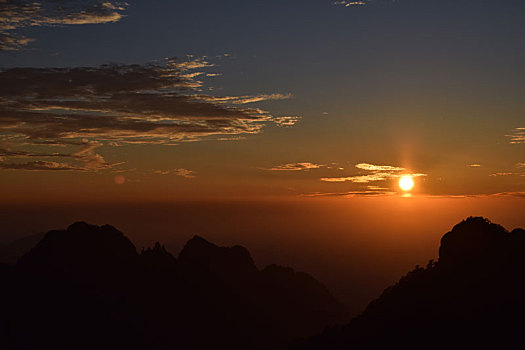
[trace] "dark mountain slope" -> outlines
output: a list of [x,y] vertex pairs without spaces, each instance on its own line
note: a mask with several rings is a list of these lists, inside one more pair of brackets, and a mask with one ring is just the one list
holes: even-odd
[[25,254],[32,248],[44,237],[45,233],[40,233],[21,238],[8,243],[0,244],[0,263],[11,264],[15,264],[21,256]]
[[293,338],[307,335],[344,320],[346,315],[343,307],[322,285],[310,276],[287,269],[271,267],[259,272],[247,249],[238,246],[229,248],[219,247],[197,236],[186,244],[179,257],[175,258],[159,244],[138,254],[134,246],[121,232],[110,226],[94,226],[77,222],[66,230],[51,231],[15,265],[0,265],[1,294],[0,299],[0,348],[5,349],[209,349],[284,349]]
[[476,348],[513,349],[522,347],[525,341],[525,230],[517,229],[509,233],[502,227],[479,217],[471,217],[457,225],[442,238],[438,263],[430,262],[426,268],[417,267],[395,285],[390,287],[361,314],[344,327],[332,328],[298,345],[296,349],[470,349]]

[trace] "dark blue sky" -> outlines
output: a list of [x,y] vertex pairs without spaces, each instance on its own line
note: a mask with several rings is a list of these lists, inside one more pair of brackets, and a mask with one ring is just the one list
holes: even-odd
[[[357,163],[388,164],[426,175],[426,193],[493,193],[523,190],[523,142],[512,143],[525,125],[524,86],[525,2],[517,0],[370,0],[364,5],[346,7],[328,0],[229,0],[223,1],[167,0],[131,1],[120,22],[98,24],[22,27],[17,32],[37,40],[18,50],[0,52],[0,65],[4,67],[59,67],[96,66],[107,63],[142,64],[170,57],[205,56],[215,66],[202,69],[209,73],[220,73],[217,77],[202,77],[204,93],[214,96],[242,96],[266,94],[291,94],[291,98],[263,100],[256,105],[274,116],[297,116],[303,119],[289,129],[270,126],[243,141],[224,144],[195,143],[165,150],[150,146],[127,152],[127,161],[139,168],[158,168],[160,161],[144,164],[137,160],[150,152],[177,159],[201,173],[216,171],[226,178],[240,169],[250,169],[297,162],[310,162],[318,165],[335,164],[348,170],[341,177],[360,175],[353,167]],[[312,192],[318,184],[320,193],[358,189],[347,181],[328,188],[318,179],[336,175],[333,170],[326,169],[326,174],[312,176],[301,191]],[[107,139],[92,139],[103,143],[107,153],[122,161],[116,150],[107,148]],[[470,164],[482,165],[477,173],[465,173]],[[247,171],[243,176],[254,176],[264,182],[265,176]],[[210,170],[209,162],[223,164]],[[512,174],[504,177],[490,176],[498,173]],[[209,153],[211,148],[223,151]]]

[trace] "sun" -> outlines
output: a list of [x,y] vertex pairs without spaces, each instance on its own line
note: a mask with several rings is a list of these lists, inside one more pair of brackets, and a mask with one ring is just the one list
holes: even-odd
[[400,188],[404,191],[410,191],[414,186],[414,182],[412,177],[408,175],[405,175],[400,178],[399,183]]

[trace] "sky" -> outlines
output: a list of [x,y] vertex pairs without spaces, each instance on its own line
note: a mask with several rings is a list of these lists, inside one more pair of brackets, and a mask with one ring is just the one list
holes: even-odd
[[0,1],[0,187],[4,201],[155,201],[244,198],[399,196],[398,178],[409,173],[415,181],[412,196],[523,196],[525,186],[524,47],[523,1],[509,0],[494,1],[464,0],[284,1],[97,1],[49,0],[40,2],[5,0]]
[[[113,224],[131,238],[139,248],[161,240],[174,254],[196,233],[218,244],[247,246],[260,266],[276,262],[309,272],[324,283],[355,313],[412,267],[436,257],[441,236],[468,215],[482,215],[510,229],[525,225],[525,65],[525,3],[521,0],[374,0],[352,1],[314,0],[150,0],[146,1],[54,0],[0,0],[0,242],[69,225],[78,219],[97,224]],[[406,175],[414,182],[413,188],[404,192],[397,183]]]

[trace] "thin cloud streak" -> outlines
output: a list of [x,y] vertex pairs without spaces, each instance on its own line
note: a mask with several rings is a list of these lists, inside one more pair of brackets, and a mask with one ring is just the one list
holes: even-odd
[[209,102],[220,103],[228,103],[236,105],[253,103],[266,101],[277,100],[284,100],[292,98],[292,94],[282,94],[277,93],[273,94],[262,94],[251,96],[226,96],[222,97],[216,96],[198,95],[192,96],[197,100]]
[[385,165],[377,165],[365,163],[360,163],[354,166],[356,167],[356,168],[369,171],[387,171],[391,172],[396,171],[401,171],[405,170],[404,168],[391,166]]
[[298,195],[301,197],[342,197],[346,198],[361,197],[375,197],[395,195],[395,192],[367,190],[364,191],[357,191],[335,192],[315,192],[303,194]]
[[0,169],[9,170],[15,170],[38,171],[86,171],[86,169],[81,167],[77,167],[64,163],[45,161],[32,161],[24,163],[0,163]]
[[[363,191],[334,192],[316,192],[300,194],[297,196],[302,197],[308,197],[312,198],[321,197],[340,197],[344,198],[365,197],[395,196],[399,194],[391,191],[374,191],[372,190],[368,191]],[[410,195],[411,198],[449,198],[453,199],[455,198],[459,199],[466,198],[506,198],[510,197],[521,198],[525,198],[525,192],[521,191],[516,191],[512,192],[503,192],[483,194],[484,193],[477,194],[437,195],[423,194]]]
[[154,172],[155,174],[162,175],[174,175],[190,179],[196,178],[195,174],[196,172],[194,171],[182,168],[177,168],[179,169],[167,170],[158,170]]
[[494,177],[511,176],[525,176],[525,173],[506,172],[498,172],[490,175],[488,176]]
[[518,127],[513,130],[511,134],[505,135],[506,137],[510,139],[510,143],[513,144],[525,144],[525,127]]
[[326,167],[326,165],[315,164],[310,162],[299,162],[297,163],[291,163],[280,165],[270,168],[264,168],[264,170],[273,171],[302,171],[315,169],[319,169],[323,167]]
[[346,0],[343,0],[339,1],[335,1],[331,4],[335,5],[347,7],[362,6],[367,4],[368,2],[368,0],[364,1],[358,1]]

